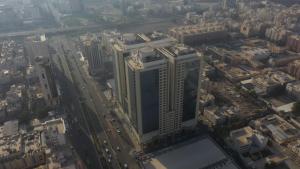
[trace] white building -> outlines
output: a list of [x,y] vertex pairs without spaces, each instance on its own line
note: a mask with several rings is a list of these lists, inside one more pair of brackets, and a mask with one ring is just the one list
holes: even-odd
[[253,153],[258,152],[266,148],[268,142],[268,138],[267,138],[263,136],[257,131],[254,130],[250,127],[248,126],[243,128],[231,131],[230,134],[230,138],[233,144],[232,146],[234,147],[236,151],[242,154],[245,153]]

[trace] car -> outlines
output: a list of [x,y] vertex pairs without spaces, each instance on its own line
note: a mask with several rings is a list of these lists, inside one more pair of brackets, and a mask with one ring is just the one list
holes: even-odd
[[109,149],[107,148],[105,148],[105,152],[108,153],[109,153]]
[[118,129],[117,128],[117,133],[121,133],[122,132]]
[[105,140],[102,142],[105,144],[107,144],[107,141]]
[[111,159],[110,158],[107,160],[110,164],[111,163]]
[[117,146],[116,150],[117,148],[117,151],[120,151],[121,150],[119,146]]
[[124,167],[126,169],[128,168],[128,164],[126,163],[125,162]]

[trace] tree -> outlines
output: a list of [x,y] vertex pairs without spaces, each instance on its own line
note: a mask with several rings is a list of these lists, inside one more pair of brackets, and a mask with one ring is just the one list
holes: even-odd
[[294,104],[292,110],[293,114],[296,116],[300,116],[300,101],[299,101],[295,103]]

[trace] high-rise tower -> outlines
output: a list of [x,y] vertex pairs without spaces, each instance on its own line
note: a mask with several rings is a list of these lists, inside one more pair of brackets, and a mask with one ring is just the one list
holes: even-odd
[[129,118],[138,135],[140,142],[144,142],[152,139],[152,137],[159,135],[159,131],[164,122],[161,121],[162,117],[161,116],[166,114],[168,110],[168,102],[169,98],[168,93],[168,68],[167,59],[162,56],[158,55],[153,48],[147,47],[139,50],[130,57],[126,62],[126,68],[127,82]]
[[126,59],[126,78],[128,110],[128,116],[131,124],[135,130],[140,143],[145,144],[159,138],[177,133],[184,129],[193,128],[196,124],[196,113],[198,109],[198,99],[200,84],[201,57],[195,50],[183,45],[179,44],[168,47],[156,48],[148,47],[139,49]]
[[58,102],[58,93],[57,88],[54,77],[53,70],[51,66],[50,57],[38,56],[34,59],[36,65],[40,83],[46,103],[49,106],[55,106]]
[[119,106],[125,114],[128,113],[128,106],[127,89],[126,84],[125,65],[125,61],[131,54],[131,52],[136,50],[147,46],[156,47],[162,47],[169,46],[177,40],[174,39],[169,37],[164,34],[157,32],[152,32],[154,33],[142,34],[124,34],[118,38],[113,46],[114,53],[115,53],[113,58],[114,74],[116,86],[116,91],[117,101],[119,105]]
[[50,54],[48,42],[45,35],[40,35],[42,36],[38,36],[28,37],[25,41],[25,48],[28,56],[29,62],[35,65],[36,67],[37,74],[38,74],[41,87],[46,103],[49,106],[55,106],[58,102],[59,101],[58,97],[58,93],[56,83],[54,77],[53,69],[51,65]]
[[83,55],[87,58],[89,66],[88,68],[89,72],[91,75],[95,75],[101,71],[102,69],[103,71],[103,57],[101,54],[101,45],[100,41],[97,37],[93,36],[88,36],[82,41]]
[[[170,99],[169,112],[173,112],[173,116],[170,116],[174,119],[174,123],[170,127],[170,131],[175,130],[180,130],[184,127],[196,126],[196,113],[198,109],[198,96],[200,87],[201,57],[194,49],[183,45],[184,44],[178,44],[167,48],[160,48],[158,51],[168,59],[169,67],[169,75],[170,93],[169,91]],[[167,118],[170,118],[168,115]]]

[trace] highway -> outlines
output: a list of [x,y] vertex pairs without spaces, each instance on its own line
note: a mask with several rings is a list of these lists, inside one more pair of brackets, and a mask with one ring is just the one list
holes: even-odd
[[[40,34],[46,34],[47,36],[54,35],[64,34],[78,32],[86,32],[99,31],[107,29],[112,30],[116,29],[122,32],[149,32],[155,30],[165,31],[169,29],[170,27],[175,26],[176,26],[176,24],[172,22],[170,18],[166,19],[161,19],[153,21],[149,21],[136,23],[116,24],[99,24],[83,26],[77,26],[62,28],[55,28],[41,29],[24,31],[0,33],[0,39],[2,38],[6,39],[9,38],[13,38],[30,36]],[[177,17],[175,17],[179,19],[181,18]]]
[[[88,168],[93,169],[99,169],[103,168],[100,159],[102,158],[98,154],[96,148],[91,139],[91,132],[87,124],[86,120],[82,114],[82,107],[80,103],[80,95],[79,97],[76,87],[72,84],[74,83],[73,74],[72,74],[68,63],[64,56],[55,55],[51,58],[54,63],[55,75],[61,87],[62,91],[62,104],[68,115],[67,121],[70,127],[67,132],[69,138],[77,152],[80,156],[83,161],[84,161]],[[57,42],[54,46],[58,54],[62,54],[63,50]]]
[[77,88],[80,102],[81,118],[79,115],[79,121],[83,121],[84,127],[94,145],[93,151],[96,151],[98,155],[102,165],[105,168],[111,168],[115,169],[124,168],[127,164],[129,169],[140,169],[139,165],[135,159],[133,153],[133,147],[128,136],[124,130],[120,121],[114,118],[113,111],[109,107],[109,103],[105,99],[98,85],[87,73],[78,57],[77,52],[78,50],[73,42],[64,38],[57,38],[54,43],[57,49],[60,45],[63,50],[56,50],[60,53],[56,56],[64,57],[60,59],[66,61],[72,75],[74,85]]

